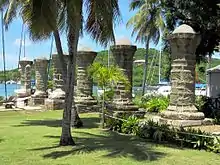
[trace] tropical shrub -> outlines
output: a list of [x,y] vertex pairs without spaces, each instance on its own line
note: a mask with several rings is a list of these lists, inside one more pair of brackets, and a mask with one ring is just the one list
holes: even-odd
[[122,127],[121,129],[122,133],[129,134],[136,134],[138,130],[138,125],[139,121],[137,117],[133,116],[129,116],[131,117],[127,117],[129,118],[123,122],[121,127]]
[[113,131],[122,132],[122,127],[123,121],[121,120],[113,119],[115,118],[106,117],[105,119],[106,127]]
[[50,80],[48,82],[47,88],[49,89],[53,89],[54,85],[54,81]]
[[173,144],[180,145],[181,143],[181,147],[187,147],[201,150],[202,149],[209,151],[211,151],[216,153],[220,153],[220,137],[217,137],[210,134],[211,133],[204,132],[198,129],[186,128],[181,127],[179,128],[169,127],[168,125],[164,124],[159,124],[149,120],[150,121],[141,121],[141,122],[136,118],[132,116],[127,119],[128,120],[122,119],[123,120],[110,119],[107,121],[112,121],[108,124],[112,124],[111,129],[112,130],[128,134],[134,134],[142,138],[148,139],[152,140],[156,142],[167,142]]
[[213,118],[215,123],[218,124],[220,124],[220,109],[215,109],[213,105],[215,103],[213,103],[211,98],[204,96],[197,96],[195,100],[195,104],[199,111],[204,113],[206,118]]
[[3,101],[4,99],[4,97],[2,96],[0,96],[0,101]]
[[0,106],[3,105],[4,97],[2,96],[0,96]]
[[166,109],[168,106],[169,102],[168,98],[164,97],[155,97],[151,99],[145,104],[146,106],[146,108],[148,112],[160,112],[166,110]]
[[140,97],[142,98],[138,97],[133,100],[134,104],[140,107],[140,108],[144,108],[145,109],[149,112],[156,112],[156,113],[160,112],[164,110],[168,107],[169,102],[169,98],[161,95],[147,95],[142,97]]
[[220,137],[215,137],[210,134],[211,133],[203,132],[199,129],[185,128],[182,127],[178,128],[171,128],[166,125],[163,124],[161,125],[152,121],[147,121],[139,123],[138,131],[137,135],[143,138],[150,139],[151,139],[158,142],[165,141],[169,142],[170,143],[181,144],[181,147],[187,147],[197,149],[204,149],[208,151],[212,151],[218,153],[220,152]]

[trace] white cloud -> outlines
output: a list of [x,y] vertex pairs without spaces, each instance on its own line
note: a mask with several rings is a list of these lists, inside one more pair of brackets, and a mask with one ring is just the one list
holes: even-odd
[[[22,42],[22,46],[26,45],[25,46],[27,47],[33,44],[32,43],[29,39],[26,38],[25,41],[25,45],[24,43],[24,39]],[[19,38],[17,38],[14,42],[15,45],[20,46],[21,39]]]

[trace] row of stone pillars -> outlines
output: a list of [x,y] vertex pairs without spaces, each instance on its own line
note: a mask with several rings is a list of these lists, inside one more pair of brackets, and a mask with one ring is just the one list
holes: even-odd
[[[129,91],[125,90],[125,87],[123,83],[119,83],[115,90],[115,94],[113,98],[113,103],[110,107],[113,109],[119,114],[126,112],[130,114],[130,113],[139,112],[137,107],[132,102],[132,79],[133,61],[133,57],[136,51],[136,46],[128,45],[117,45],[111,47],[112,53],[117,65],[118,65],[128,78],[131,85]],[[91,51],[79,51],[77,54],[77,71],[75,95],[75,103],[76,107],[79,112],[90,112],[95,111],[97,112],[99,108],[97,104],[97,100],[94,99],[92,95],[93,87],[93,81],[87,73],[87,68],[92,64],[94,60],[98,53]],[[45,105],[47,109],[61,109],[64,103],[64,97],[63,84],[58,56],[54,54],[52,59],[54,66],[54,80],[56,85],[55,90],[59,89],[59,92],[52,92],[48,99],[45,100]],[[141,111],[142,118],[144,113]]]
[[[195,103],[195,63],[196,61],[195,52],[200,40],[199,35],[195,33],[193,29],[187,25],[182,25],[177,28],[169,38],[171,46],[172,53],[171,55],[172,59],[171,82],[172,88],[171,86],[170,104],[167,110],[161,114],[160,122],[169,124],[186,126],[191,125],[199,125],[203,124],[204,114],[196,110]],[[127,92],[123,83],[120,83],[115,90],[115,94],[113,100],[113,104],[109,106],[116,112],[115,115],[127,113],[137,114],[143,116],[144,112],[138,111],[138,107],[132,104],[132,81],[133,57],[136,50],[136,46],[128,45],[116,45],[111,47],[112,53],[117,65],[123,70],[131,85],[131,89]],[[75,102],[79,112],[82,111],[90,111],[97,103],[92,96],[92,90],[93,84],[86,71],[88,66],[92,64],[97,54],[96,52],[86,51],[82,51],[77,53],[77,71],[78,69],[76,85]],[[63,84],[60,64],[57,55],[53,55],[54,73],[55,89],[45,101],[45,105],[50,109],[59,109],[63,107],[65,93],[63,90]],[[35,95],[36,102],[41,102],[36,95],[45,96],[44,93],[46,89],[46,80],[41,80],[46,74],[45,70],[42,69],[47,67],[47,61],[43,62],[42,60],[35,60],[36,80],[37,93]],[[22,71],[26,75],[22,75],[22,83],[24,84],[24,88],[27,89],[30,87],[30,83],[28,79],[29,75],[29,62],[20,62]]]

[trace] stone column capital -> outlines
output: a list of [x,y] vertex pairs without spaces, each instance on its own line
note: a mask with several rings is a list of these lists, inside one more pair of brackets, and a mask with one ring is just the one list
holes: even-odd
[[30,65],[30,67],[33,63],[33,61],[27,60],[21,60],[20,59],[19,64],[22,68],[26,66],[26,65]]
[[116,53],[121,53],[119,54],[125,55],[125,54],[123,54],[122,54],[123,50],[125,52],[132,52],[130,54],[126,54],[126,55],[128,55],[132,56],[132,58],[135,52],[136,52],[137,48],[135,45],[114,45],[110,47],[110,49],[113,53],[114,51],[113,55],[119,55]]
[[87,67],[91,64],[92,64],[94,60],[97,55],[97,52],[91,51],[78,51],[77,54],[77,59],[76,57],[78,67]]
[[172,34],[169,35],[167,39],[169,40],[170,44],[172,44],[172,46],[170,47],[177,45],[175,46],[187,45],[185,46],[197,47],[199,44],[201,40],[201,38],[200,34],[195,32],[192,27],[188,26],[190,25],[183,24],[181,25],[174,30]]

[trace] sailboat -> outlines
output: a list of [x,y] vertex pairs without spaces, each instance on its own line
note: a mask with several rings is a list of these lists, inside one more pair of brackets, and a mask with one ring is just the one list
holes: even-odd
[[162,95],[164,96],[168,96],[171,92],[171,84],[170,86],[169,82],[163,81],[161,81],[161,60],[162,54],[162,50],[160,47],[159,60],[159,71],[158,76],[159,74],[158,79],[158,85],[160,86],[157,91],[157,93]]

